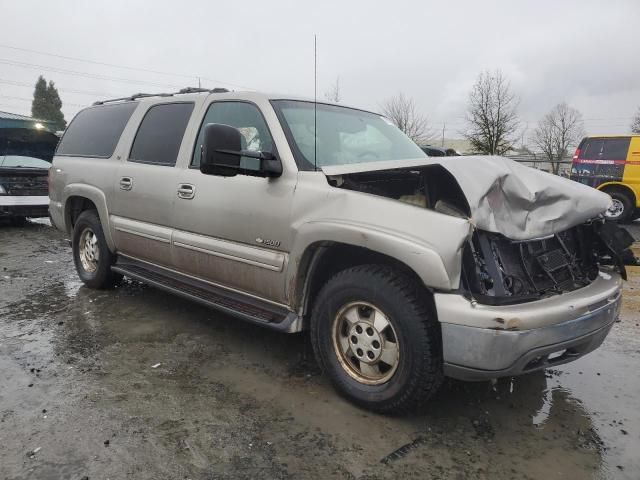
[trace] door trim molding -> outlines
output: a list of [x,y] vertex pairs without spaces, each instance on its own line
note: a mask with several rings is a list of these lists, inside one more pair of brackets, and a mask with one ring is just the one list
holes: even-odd
[[267,298],[221,284],[192,275],[188,274],[184,272],[163,266],[157,265],[153,263],[134,256],[118,252],[118,256],[119,256],[145,264],[149,265],[151,267],[164,270],[176,274],[225,290],[271,304],[275,306],[284,308],[291,311],[291,307],[286,304],[267,299]]
[[235,261],[277,272],[282,272],[285,264],[286,254],[282,252],[251,246],[245,244],[187,232],[179,230],[174,230],[172,237],[172,243],[174,246]]

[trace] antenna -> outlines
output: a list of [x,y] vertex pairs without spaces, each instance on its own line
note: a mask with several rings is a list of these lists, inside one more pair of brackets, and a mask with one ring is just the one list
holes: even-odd
[[318,35],[314,34],[314,170],[317,171],[317,36]]

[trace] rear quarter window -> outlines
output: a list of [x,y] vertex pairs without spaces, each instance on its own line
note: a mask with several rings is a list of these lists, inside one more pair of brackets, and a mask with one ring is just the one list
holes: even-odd
[[137,102],[128,102],[126,103],[90,107],[78,113],[65,132],[58,146],[56,155],[106,158],[111,157],[122,133],[127,123],[138,104]]

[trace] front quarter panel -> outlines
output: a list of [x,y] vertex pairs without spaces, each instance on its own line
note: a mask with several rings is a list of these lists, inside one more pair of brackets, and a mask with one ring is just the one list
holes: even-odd
[[306,249],[316,242],[337,242],[366,248],[396,259],[410,267],[422,280],[427,287],[445,291],[457,288],[460,282],[461,260],[461,247],[470,235],[472,227],[468,220],[445,215],[426,209],[394,200],[333,187],[328,184],[325,176],[320,172],[300,172],[296,192],[294,197],[293,222],[294,239],[289,270],[286,284],[294,284],[302,257]]

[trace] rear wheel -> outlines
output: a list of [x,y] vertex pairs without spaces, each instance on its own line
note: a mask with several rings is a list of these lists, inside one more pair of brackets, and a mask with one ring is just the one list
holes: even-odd
[[322,289],[315,301],[311,322],[311,337],[314,350],[320,364],[338,391],[344,396],[359,406],[382,413],[399,413],[413,409],[425,402],[439,387],[443,378],[442,369],[441,336],[427,293],[408,277],[386,266],[366,265],[351,268],[335,275]]
[[611,190],[605,191],[612,197],[612,204],[605,214],[607,219],[621,223],[625,223],[631,220],[634,213],[635,208],[633,200],[627,192],[615,189],[617,190]]
[[93,210],[86,210],[80,214],[74,226],[72,246],[74,262],[80,279],[89,287],[97,289],[111,288],[121,280],[122,276],[111,271],[111,266],[115,261],[115,257],[108,248],[97,212]]

